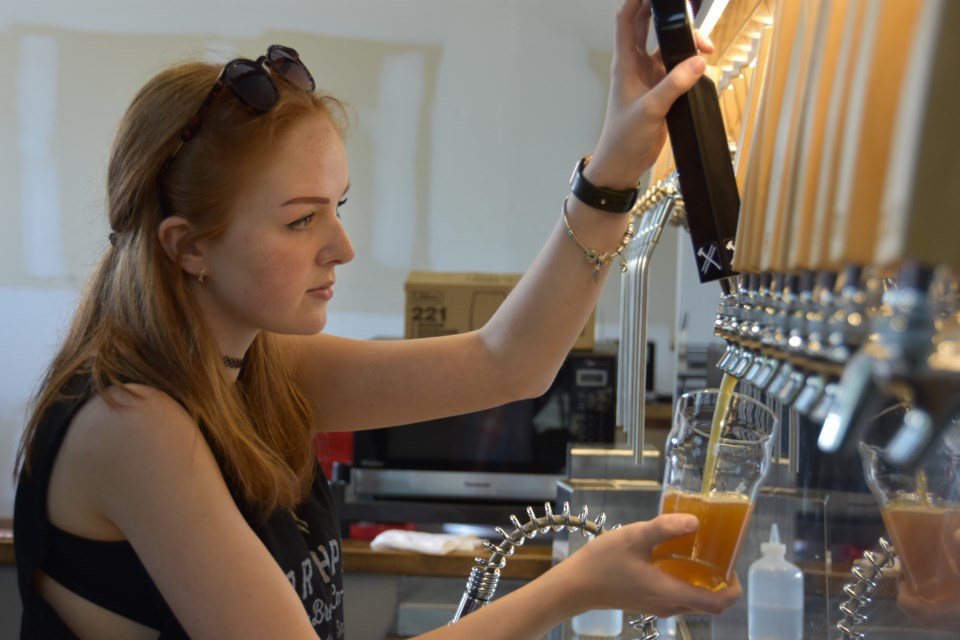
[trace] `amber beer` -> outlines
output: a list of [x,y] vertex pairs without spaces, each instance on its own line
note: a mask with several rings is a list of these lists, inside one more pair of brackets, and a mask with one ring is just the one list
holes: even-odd
[[699,519],[699,528],[692,533],[665,542],[652,550],[652,561],[664,571],[696,585],[716,591],[728,587],[735,562],[749,523],[757,493],[769,470],[773,437],[778,427],[776,416],[757,400],[733,392],[738,379],[726,375],[719,388],[686,393],[678,400],[674,421],[665,449],[665,467],[660,513],[691,513]]
[[660,513],[688,513],[697,516],[699,523],[698,529],[692,533],[669,540],[655,547],[652,552],[652,562],[664,571],[698,586],[714,590],[719,590],[727,587],[752,514],[753,505],[748,496],[732,493],[711,493],[707,494],[679,491],[664,491],[661,501]]
[[905,579],[914,594],[931,602],[960,600],[960,511],[960,505],[945,507],[898,501],[891,501],[884,506],[881,513],[885,525],[893,540],[896,551],[900,557]]

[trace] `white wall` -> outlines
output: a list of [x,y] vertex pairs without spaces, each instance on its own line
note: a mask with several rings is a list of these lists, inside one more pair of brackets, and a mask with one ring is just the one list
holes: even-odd
[[[348,143],[352,188],[345,216],[359,258],[339,273],[338,296],[330,314],[329,332],[363,338],[402,335],[403,280],[409,270],[523,272],[557,218],[574,161],[591,150],[600,128],[605,101],[615,0],[291,0],[214,2],[210,0],[3,0],[0,9],[0,143],[0,473],[0,517],[12,514],[14,454],[23,424],[25,405],[69,318],[80,286],[106,245],[108,231],[103,210],[105,164],[113,130],[135,90],[162,65],[196,54],[224,60],[237,54],[253,58],[274,41],[297,48],[321,86],[355,106],[360,121]],[[658,389],[669,393],[672,387],[670,347],[675,301],[676,230],[668,230],[654,259],[649,332],[659,343]],[[620,281],[612,277],[598,311],[598,338],[615,339]]]

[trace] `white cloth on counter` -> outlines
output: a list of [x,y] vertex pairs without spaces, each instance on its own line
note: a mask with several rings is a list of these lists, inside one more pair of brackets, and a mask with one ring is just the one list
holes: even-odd
[[484,541],[476,536],[470,535],[460,535],[392,529],[380,532],[369,544],[373,550],[406,550],[433,555],[443,555],[456,551],[474,551],[481,548]]

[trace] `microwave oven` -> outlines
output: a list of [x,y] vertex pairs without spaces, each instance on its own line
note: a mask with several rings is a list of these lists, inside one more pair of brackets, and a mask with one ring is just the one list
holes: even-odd
[[374,498],[506,501],[552,500],[556,497],[556,481],[565,478],[569,445],[589,443],[614,443],[616,391],[616,352],[594,351],[570,351],[547,392],[540,397],[518,401],[476,412],[407,425],[354,433],[354,452],[350,483],[355,494]]

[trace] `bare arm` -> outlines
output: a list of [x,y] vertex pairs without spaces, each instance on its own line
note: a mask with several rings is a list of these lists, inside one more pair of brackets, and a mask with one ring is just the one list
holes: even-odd
[[614,608],[664,616],[695,612],[718,614],[735,602],[742,593],[738,580],[729,588],[716,592],[694,586],[664,573],[649,563],[650,549],[665,539],[690,532],[696,527],[695,518],[669,514],[648,522],[638,523],[605,533],[541,576],[520,589],[461,619],[454,625],[438,629],[420,637],[426,640],[484,637],[493,640],[512,638],[539,638],[568,618],[591,609]]
[[[51,493],[60,497],[51,503],[51,520],[57,515],[68,518],[67,529],[83,535],[86,523],[106,522],[118,536],[128,540],[189,636],[197,639],[272,637],[291,639],[317,638],[302,603],[281,569],[239,512],[211,452],[195,424],[181,406],[162,393],[146,387],[135,387],[141,397],[120,396],[122,407],[112,408],[99,397],[90,401],[75,418],[57,462]],[[57,484],[56,474],[67,480]],[[66,502],[72,507],[55,510]]]
[[[282,638],[286,640],[316,638],[301,602],[280,568],[241,516],[227,490],[213,456],[198,431],[180,406],[158,391],[140,387],[141,399],[125,401],[123,409],[113,409],[97,398],[82,410],[70,431],[63,453],[73,495],[112,525],[129,540],[185,630],[194,638]],[[428,633],[424,638],[488,638],[492,640],[542,637],[547,631],[569,617],[593,608],[618,608],[667,615],[693,611],[720,613],[741,595],[739,584],[717,593],[689,585],[660,571],[649,562],[651,547],[670,537],[686,534],[696,526],[693,517],[673,514],[605,533],[536,580],[452,625]]]
[[[559,220],[529,270],[488,323],[478,331],[462,335],[389,344],[339,340],[328,336],[289,339],[297,343],[295,367],[302,387],[322,416],[321,430],[342,430],[386,426],[475,410],[542,393],[547,388],[597,302],[613,264],[596,272],[559,218],[561,202],[549,206]],[[583,175],[593,184],[614,189],[632,188],[656,158],[666,137],[664,117],[672,102],[696,82],[706,65],[701,58],[692,58],[665,76],[659,55],[642,52],[649,26],[650,8],[639,0],[626,0],[617,16],[611,90],[603,130]],[[583,245],[604,252],[612,251],[620,244],[630,216],[598,211],[571,197],[567,207],[570,225]],[[710,52],[712,45],[702,40],[701,47]]]

